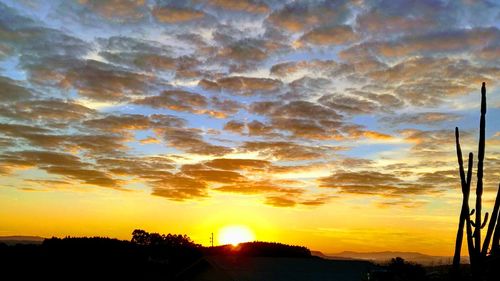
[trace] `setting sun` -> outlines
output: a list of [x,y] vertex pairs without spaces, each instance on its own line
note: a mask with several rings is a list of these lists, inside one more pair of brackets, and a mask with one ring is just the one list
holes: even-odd
[[249,228],[245,226],[234,225],[232,226],[227,226],[223,228],[219,231],[218,238],[219,244],[223,245],[232,244],[234,247],[240,243],[254,241],[255,237],[253,233]]

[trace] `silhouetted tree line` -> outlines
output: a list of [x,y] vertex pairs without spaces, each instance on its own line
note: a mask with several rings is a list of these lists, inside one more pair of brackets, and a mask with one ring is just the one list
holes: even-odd
[[149,233],[139,230],[134,230],[132,241],[126,241],[101,237],[85,237],[81,238],[67,237],[62,239],[56,238],[45,239],[41,245],[24,245],[20,244],[9,246],[0,243],[0,280],[27,280],[31,279],[44,280],[100,280],[104,279],[115,280],[172,280],[176,273],[183,268],[187,267],[203,255],[201,246],[194,243],[186,235],[160,235],[156,233]]
[[310,251],[306,247],[285,245],[280,243],[256,242],[243,243],[235,247],[229,245],[213,247],[204,247],[195,243],[187,235],[149,233],[143,230],[138,229],[133,231],[131,241],[126,241],[102,237],[73,237],[45,239],[41,245],[18,244],[9,246],[0,242],[0,280],[27,280],[31,279],[44,280],[100,280],[104,279],[115,280],[172,280],[177,273],[205,255],[233,255],[283,257],[311,257]]
[[244,243],[240,243],[238,246],[227,245],[205,248],[204,251],[206,255],[236,255],[252,257],[260,256],[261,257],[295,257],[308,258],[312,257],[310,250],[305,247],[301,246],[294,246],[280,243],[270,242],[248,242]]
[[194,243],[187,235],[166,234],[168,235],[156,233],[149,233],[141,229],[137,229],[132,232],[132,237],[131,242],[138,245],[147,246],[165,246],[173,248],[199,248],[202,246]]
[[418,264],[407,262],[403,259],[398,257],[392,259],[390,263],[387,265],[387,269],[392,272],[395,280],[415,281],[426,280],[428,279],[424,267]]

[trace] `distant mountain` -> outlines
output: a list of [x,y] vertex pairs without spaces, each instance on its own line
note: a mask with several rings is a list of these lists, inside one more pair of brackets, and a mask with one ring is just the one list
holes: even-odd
[[349,257],[335,256],[334,254],[330,255],[326,255],[320,251],[311,251],[311,255],[319,257],[326,259],[337,260],[362,260],[360,259],[356,259]]
[[[324,254],[318,251],[312,251],[311,253],[314,255],[329,259],[347,259],[368,260],[381,263],[387,262],[396,257],[400,257],[407,261],[418,263],[424,265],[432,265],[447,264],[451,264],[453,258],[449,256],[433,256],[420,253],[416,252],[402,252],[394,251],[372,252],[363,252],[345,251],[338,253],[334,253]],[[468,257],[462,257],[462,261],[468,263]]]
[[8,245],[23,244],[41,244],[45,238],[37,236],[0,236],[0,243],[4,243]]

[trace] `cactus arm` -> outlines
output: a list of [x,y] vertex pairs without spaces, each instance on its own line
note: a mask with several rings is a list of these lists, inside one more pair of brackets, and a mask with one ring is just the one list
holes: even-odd
[[463,238],[464,227],[465,223],[469,224],[467,218],[469,215],[469,208],[468,204],[470,189],[470,184],[469,186],[469,190],[467,190],[467,183],[464,170],[463,163],[462,153],[460,145],[459,136],[459,130],[456,126],[455,130],[456,148],[459,167],[459,173],[461,181],[461,186],[463,197],[461,210],[459,219],[459,223],[456,237],[455,252],[454,251],[453,266],[457,272],[459,270],[461,253],[461,249]]
[[488,220],[489,213],[487,212],[486,211],[485,216],[482,223],[480,227],[480,229],[483,229],[485,227]]
[[[470,216],[468,215],[465,216],[466,224],[466,233],[468,249],[471,264],[473,262],[474,244],[471,224],[470,217],[474,212],[475,210],[473,209]],[[469,153],[468,164],[467,177],[466,181],[467,201],[467,209],[469,208],[468,204],[468,200],[470,192],[471,181],[472,177],[473,163],[473,152]]]
[[490,244],[491,237],[493,233],[493,231],[497,222],[497,218],[500,206],[500,185],[497,194],[493,210],[491,216],[484,242],[483,241],[482,255],[486,255]]
[[481,214],[482,204],[483,182],[483,165],[485,150],[485,126],[486,104],[486,92],[485,83],[483,82],[481,90],[481,105],[480,128],[480,132],[478,150],[478,165],[477,176],[476,199],[476,224],[474,233],[475,245],[476,254],[480,254],[481,232]]
[[[498,216],[496,225],[495,230],[493,235],[492,246],[492,252],[495,252],[499,250],[500,248],[500,216]],[[499,192],[500,194],[500,183],[498,188]]]

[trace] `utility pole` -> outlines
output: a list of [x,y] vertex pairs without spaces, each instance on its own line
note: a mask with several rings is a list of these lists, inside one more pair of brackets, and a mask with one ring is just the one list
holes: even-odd
[[214,247],[214,240],[213,233],[212,231],[210,238],[211,247]]

